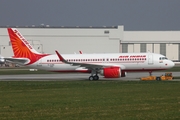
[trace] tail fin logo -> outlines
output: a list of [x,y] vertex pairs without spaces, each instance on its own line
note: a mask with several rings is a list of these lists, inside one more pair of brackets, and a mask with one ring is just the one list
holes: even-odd
[[14,53],[14,57],[19,58],[27,58],[31,61],[27,64],[31,64],[35,62],[41,58],[48,55],[49,54],[41,54],[36,51],[29,43],[21,34],[17,29],[12,28],[8,28],[8,31],[10,39],[12,46],[13,51]]
[[14,32],[26,45],[29,49],[32,49],[32,46],[27,42],[29,41],[25,40],[25,39],[15,28]]

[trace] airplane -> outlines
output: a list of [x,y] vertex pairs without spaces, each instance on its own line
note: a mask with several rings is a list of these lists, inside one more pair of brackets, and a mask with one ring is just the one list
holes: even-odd
[[88,79],[91,80],[99,80],[99,75],[101,75],[105,77],[106,78],[114,78],[125,77],[128,71],[129,72],[147,72],[151,75],[153,71],[162,70],[168,69],[173,67],[174,63],[170,60],[169,60],[163,55],[155,53],[117,53],[95,54],[61,54],[56,50],[56,54],[46,54],[38,53],[23,36],[16,28],[7,28],[9,36],[11,42],[14,55],[13,57],[6,58],[6,60],[17,64],[23,65],[34,68],[39,69],[56,72],[66,72],[64,73],[73,72],[89,73],[91,74]]

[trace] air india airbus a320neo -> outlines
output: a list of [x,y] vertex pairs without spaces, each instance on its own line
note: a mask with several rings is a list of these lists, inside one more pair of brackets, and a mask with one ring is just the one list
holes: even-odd
[[98,54],[61,54],[56,51],[55,50],[56,54],[46,54],[38,53],[29,43],[16,28],[7,28],[12,46],[12,47],[14,54],[14,56],[10,58],[6,58],[6,60],[15,63],[22,65],[28,66],[33,68],[57,72],[74,72],[91,73],[89,80],[98,80],[99,78],[99,74],[105,77],[106,78],[114,78],[125,77],[127,72],[142,72],[146,71],[147,72],[152,73],[152,71],[163,70],[171,68],[175,65],[174,64],[171,60],[168,60],[164,55],[153,53],[120,53]]

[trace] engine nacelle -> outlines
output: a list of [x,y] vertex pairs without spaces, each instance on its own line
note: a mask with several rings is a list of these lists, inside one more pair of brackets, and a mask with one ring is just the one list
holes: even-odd
[[0,58],[0,64],[4,64],[5,63],[5,59],[4,58]]
[[121,73],[121,77],[126,77],[127,73],[127,72],[122,71]]
[[121,77],[121,71],[120,67],[109,67],[107,68],[102,68],[104,69],[100,71],[100,74],[104,76],[106,78],[117,78]]

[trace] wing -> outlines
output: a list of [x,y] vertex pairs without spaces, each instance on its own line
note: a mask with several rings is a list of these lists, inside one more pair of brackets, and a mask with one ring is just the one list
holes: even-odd
[[125,69],[126,68],[122,65],[118,65],[118,66],[117,65],[107,64],[97,64],[85,63],[71,62],[68,61],[63,58],[58,52],[59,51],[55,51],[60,60],[61,61],[67,64],[69,64],[73,66],[86,67],[84,68],[93,69],[101,69],[107,67],[111,67],[116,66],[116,67],[121,67],[121,69]]

